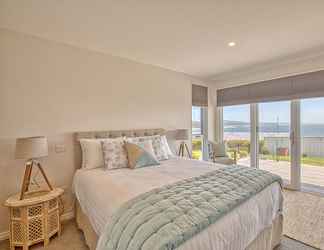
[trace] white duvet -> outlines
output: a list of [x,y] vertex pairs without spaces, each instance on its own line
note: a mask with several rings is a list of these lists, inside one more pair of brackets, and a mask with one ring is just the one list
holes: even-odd
[[[74,191],[83,212],[87,215],[94,230],[100,236],[113,213],[125,202],[139,195],[152,189],[184,179],[197,176],[223,166],[201,161],[181,159],[176,158],[161,162],[161,166],[156,166],[141,168],[133,170],[129,168],[106,171],[102,168],[87,170],[77,170],[74,178],[73,185]],[[281,208],[282,204],[282,196],[281,189],[278,183],[274,183],[258,194],[239,206],[197,235],[180,246],[178,249],[188,250],[201,249],[231,249],[236,250],[245,249],[265,228],[269,227]]]

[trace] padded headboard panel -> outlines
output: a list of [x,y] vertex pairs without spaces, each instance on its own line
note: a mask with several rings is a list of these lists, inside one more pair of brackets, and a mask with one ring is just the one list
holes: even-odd
[[77,132],[76,135],[76,140],[83,139],[87,139],[94,138],[92,139],[99,138],[114,138],[123,136],[130,137],[148,136],[155,135],[161,135],[165,134],[165,130],[163,129],[139,129],[137,130],[127,130],[99,131],[81,132]]
[[159,129],[145,129],[127,130],[123,130],[101,131],[96,131],[80,132],[76,132],[75,135],[75,159],[76,168],[80,168],[81,166],[82,158],[81,149],[79,141],[81,139],[110,138],[114,138],[123,136],[130,137],[148,136],[155,135],[162,135],[166,133],[165,129]]

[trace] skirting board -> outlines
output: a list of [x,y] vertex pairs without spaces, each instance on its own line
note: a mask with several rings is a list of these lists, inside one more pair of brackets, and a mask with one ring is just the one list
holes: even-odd
[[[74,218],[75,216],[75,214],[73,210],[68,212],[67,212],[61,215],[61,221],[66,221]],[[4,231],[6,232],[0,232],[0,241],[1,241],[9,239],[9,231]]]

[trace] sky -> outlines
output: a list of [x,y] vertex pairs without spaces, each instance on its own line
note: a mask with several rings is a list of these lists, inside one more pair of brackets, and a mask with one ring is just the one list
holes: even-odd
[[[290,101],[281,101],[283,102],[267,103],[263,103],[259,104],[259,120],[262,122],[276,122],[279,118],[279,122],[283,122],[288,123],[290,119]],[[301,101],[301,119],[302,123],[324,124],[324,98],[315,98],[313,99],[305,99]],[[224,120],[250,122],[250,105],[238,105],[236,106],[232,106],[224,107],[223,116]]]
[[201,116],[200,111],[200,107],[197,107],[193,106],[192,109],[192,120],[195,121],[200,121]]

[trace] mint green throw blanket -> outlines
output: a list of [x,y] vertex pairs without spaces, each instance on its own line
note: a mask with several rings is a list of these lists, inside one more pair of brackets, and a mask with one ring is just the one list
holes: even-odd
[[184,180],[176,183],[152,190],[137,197],[124,204],[114,215],[102,234],[98,243],[97,250],[133,250],[174,249],[212,224],[239,205],[271,184],[275,182],[281,183],[281,177],[262,170],[247,167],[233,166],[219,169],[200,176]]

